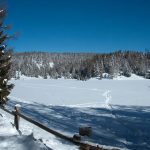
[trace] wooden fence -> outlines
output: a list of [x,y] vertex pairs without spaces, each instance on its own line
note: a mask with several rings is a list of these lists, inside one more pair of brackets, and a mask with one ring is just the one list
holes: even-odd
[[59,132],[49,128],[38,122],[20,113],[19,108],[20,107],[15,106],[15,107],[14,111],[11,111],[7,109],[4,107],[0,107],[1,109],[14,116],[14,124],[17,130],[19,130],[19,121],[20,117],[31,123],[48,132],[60,138],[68,141],[79,146],[80,148],[80,150],[119,150],[117,149],[110,149],[104,148],[99,145],[97,145],[93,143],[91,143],[85,142],[80,139],[80,135],[77,135],[77,134],[72,137],[70,137]]

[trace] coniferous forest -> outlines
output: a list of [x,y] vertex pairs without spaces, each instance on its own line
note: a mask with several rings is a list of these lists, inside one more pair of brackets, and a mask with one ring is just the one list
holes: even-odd
[[109,78],[111,79],[117,76],[122,75],[128,77],[130,77],[132,73],[136,74],[137,75],[142,76],[145,78],[150,79],[150,51],[141,52],[135,51],[122,51],[121,50],[111,53],[97,53],[99,54],[93,53],[59,53],[37,52],[33,52],[15,53],[13,54],[12,61],[11,76],[17,78],[19,78],[21,74],[26,76],[33,77],[38,77],[40,76],[46,79],[48,77],[56,79],[61,77],[81,80],[85,80],[89,79],[93,77],[97,77],[99,79],[105,78]]

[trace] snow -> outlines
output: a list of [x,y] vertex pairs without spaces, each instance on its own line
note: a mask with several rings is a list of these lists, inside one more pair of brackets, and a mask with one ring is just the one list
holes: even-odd
[[0,9],[0,13],[4,11],[3,8],[1,11]]
[[50,68],[53,68],[54,67],[54,63],[52,62],[49,63]]
[[85,106],[94,107],[100,107],[104,105],[108,105],[108,103],[112,104],[123,105],[131,105],[146,106],[150,106],[150,100],[149,102],[150,92],[150,80],[144,79],[135,75],[132,75],[131,78],[119,77],[115,80],[105,79],[102,80],[92,79],[85,81],[80,81],[72,79],[50,79],[34,78],[30,78],[23,76],[18,80],[11,79],[11,82],[15,84],[15,86],[10,95],[9,98],[21,101],[24,101],[41,103],[48,105],[74,106],[78,106],[87,107]]
[[[78,133],[78,128],[81,126],[88,126],[92,127],[92,137],[85,139],[91,142],[97,143],[104,146],[117,147],[121,149],[134,149],[138,150],[145,149],[150,149],[149,136],[150,138],[149,132],[150,120],[149,122],[150,112],[150,107],[146,106],[147,107],[135,106],[125,106],[113,105],[108,108],[102,107],[104,108],[88,107],[77,107],[55,106],[47,106],[43,104],[34,103],[18,102],[11,99],[8,103],[9,109],[14,108],[14,105],[17,103],[21,104],[21,113],[27,116],[31,117],[35,120],[50,128],[65,134],[72,136],[76,133]],[[29,135],[34,132],[34,138],[42,140],[44,144],[55,150],[61,149],[66,150],[70,149],[72,150],[77,149],[77,147],[68,143],[63,140],[61,140],[50,134],[45,132],[32,124],[28,123],[22,119],[20,121],[20,129],[23,135]],[[141,143],[145,143],[144,145]]]
[[140,76],[133,74],[131,74],[131,77],[119,76],[118,75],[115,79],[114,77],[114,80],[144,80],[144,78]]
[[[39,61],[33,60],[31,61],[36,64],[39,69],[43,66],[43,61]],[[54,67],[54,63],[53,62],[49,62],[49,67],[52,68]]]
[[[3,150],[7,149],[8,150],[31,150],[29,149],[36,150],[51,150],[51,149],[56,150],[67,150],[69,149],[74,150],[78,150],[78,147],[67,142],[64,142],[59,139],[58,139],[53,135],[28,122],[21,118],[20,119],[20,130],[22,134],[20,137],[18,133],[16,130],[12,125],[10,122],[13,122],[14,117],[10,115],[0,109],[0,114],[3,114],[3,117],[0,116],[0,148]],[[40,139],[38,140],[34,140],[32,139]],[[48,146],[50,149],[47,149]],[[46,145],[47,147],[44,146]],[[4,140],[1,140],[2,139]],[[40,142],[41,141],[43,142]]]
[[105,103],[107,106],[110,102],[111,98],[111,92],[109,90],[104,93],[103,92],[103,96],[105,97]]
[[2,80],[5,82],[7,82],[7,79]]
[[37,63],[36,64],[39,69],[43,66],[43,63],[41,62]]
[[[93,127],[93,137],[87,140],[104,145],[129,149],[135,148],[141,146],[148,148],[149,142],[143,138],[148,136],[149,126],[150,100],[149,102],[150,92],[150,80],[145,79],[135,75],[133,75],[129,78],[119,76],[113,80],[109,79],[105,79],[99,80],[95,78],[86,81],[82,81],[71,79],[53,79],[31,78],[25,76],[21,76],[20,80],[13,79],[9,82],[16,84],[9,97],[10,99],[7,106],[14,108],[15,104],[21,105],[21,112],[28,116],[32,115],[32,117],[48,127],[63,132],[67,135],[72,135],[78,132],[78,126],[87,125]],[[78,147],[57,138],[55,136],[44,131],[30,123],[27,122],[21,118],[20,123],[20,129],[24,137],[20,137],[14,128],[10,128],[9,133],[11,136],[10,141],[15,143],[19,140],[30,139],[31,138],[39,139],[47,146],[55,150],[65,150],[71,149],[72,150],[77,150]],[[0,128],[1,134],[5,137],[7,129]],[[13,117],[7,114],[7,119],[9,122],[13,122]],[[33,141],[32,145],[42,145],[37,141]],[[146,145],[142,145],[140,141],[145,141]],[[9,144],[9,141],[5,141],[6,145]],[[0,119],[0,127],[2,121]],[[11,137],[15,135],[15,138]]]
[[21,105],[20,104],[16,104],[15,107],[21,108]]
[[30,150],[28,149],[37,150],[48,150],[46,146],[42,143],[40,141],[36,141],[33,139],[33,135],[32,134],[28,135],[19,135],[16,129],[12,126],[8,120],[10,120],[4,115],[2,116],[0,116],[0,149],[3,150]]

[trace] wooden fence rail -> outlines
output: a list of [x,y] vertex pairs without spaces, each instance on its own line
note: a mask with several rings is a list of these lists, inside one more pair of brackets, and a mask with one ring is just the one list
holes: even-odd
[[66,140],[75,144],[79,146],[80,146],[80,150],[119,150],[117,149],[109,149],[101,147],[100,146],[93,143],[90,143],[79,140],[73,137],[70,137],[59,132],[49,128],[38,122],[20,113],[18,108],[15,105],[15,110],[13,111],[11,111],[7,109],[4,107],[0,107],[1,109],[14,116],[14,123],[15,125],[17,130],[19,130],[19,119],[20,117],[35,125],[48,132],[62,139]]

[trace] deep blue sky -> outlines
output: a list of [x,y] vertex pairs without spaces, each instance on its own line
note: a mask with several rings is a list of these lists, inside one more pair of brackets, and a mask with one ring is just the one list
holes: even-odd
[[150,48],[150,0],[7,0],[8,10],[8,14],[6,23],[13,24],[13,31],[20,33],[18,39],[9,44],[14,47],[15,51],[29,51],[33,50],[48,51],[58,51],[62,52],[66,51],[83,52],[108,52],[120,49],[125,50],[143,50],[146,48]]

